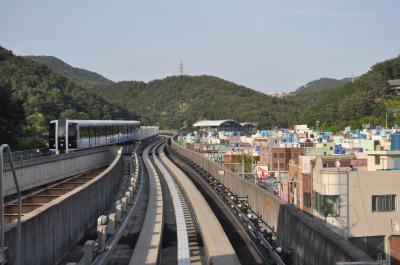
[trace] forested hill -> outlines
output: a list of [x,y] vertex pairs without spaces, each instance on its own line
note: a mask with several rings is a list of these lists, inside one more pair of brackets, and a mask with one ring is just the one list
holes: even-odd
[[33,60],[41,64],[44,64],[55,72],[61,75],[66,77],[72,81],[80,85],[86,86],[90,85],[108,83],[114,83],[108,79],[97,73],[83,69],[73,67],[61,60],[55,57],[51,56],[26,56],[26,58]]
[[400,124],[400,116],[395,111],[400,111],[400,96],[394,95],[388,89],[388,85],[387,81],[391,79],[400,79],[400,56],[393,59],[378,63],[371,67],[371,70],[357,79],[354,83],[348,83],[333,89],[329,90],[325,93],[313,104],[312,104],[301,113],[300,119],[309,124],[315,124],[316,119],[320,121],[323,127],[327,127],[333,130],[340,130],[349,125],[355,127],[359,127],[363,124],[369,123],[373,126],[378,125],[384,125],[386,112],[388,112],[388,118],[389,126],[396,124]]
[[0,117],[0,143],[6,143],[15,142],[17,136],[33,136],[38,135],[47,130],[48,120],[62,118],[95,119],[128,118],[137,118],[137,116],[121,107],[107,102],[103,99],[55,72],[43,65],[21,56],[16,56],[10,51],[0,47],[0,90],[1,94]]
[[[318,80],[310,83],[298,92],[282,98],[275,98],[239,85],[211,76],[175,76],[147,83],[131,81],[100,85],[91,88],[106,100],[141,114],[144,121],[151,124],[157,124],[166,128],[188,128],[196,121],[200,119],[223,119],[230,118],[242,121],[249,121],[258,123],[260,128],[279,127],[289,127],[296,123],[306,123],[313,127],[318,119],[321,126],[336,131],[341,130],[348,125],[359,128],[362,124],[369,123],[373,126],[384,124],[386,111],[400,108],[400,101],[399,96],[392,96],[387,90],[388,86],[387,80],[400,78],[400,57],[374,65],[369,72],[356,79],[352,84],[348,78],[334,81],[325,79]],[[389,125],[400,124],[400,115],[389,112]]]
[[339,86],[347,83],[351,81],[351,78],[338,79],[328,78],[324,77],[317,80],[312,81],[303,86],[299,87],[295,92],[296,94],[308,92],[319,92],[328,90]]
[[292,92],[285,96],[285,99],[289,101],[293,101],[295,105],[299,107],[299,112],[301,112],[306,108],[315,103],[329,91],[338,87],[351,81],[351,78],[345,78],[340,80],[329,78],[320,78],[320,79],[312,81]]
[[141,114],[142,120],[150,124],[157,124],[164,128],[190,128],[193,123],[200,119],[233,119],[258,123],[261,128],[277,126],[286,127],[295,122],[300,110],[298,106],[285,99],[275,98],[267,95],[213,76],[174,76],[146,83],[134,81],[100,85],[90,88],[105,99],[120,106],[125,106],[130,110]]
[[[321,126],[334,130],[341,130],[348,125],[358,127],[367,122],[373,126],[384,123],[386,111],[389,111],[389,125],[400,124],[400,115],[392,111],[400,108],[399,96],[392,95],[388,89],[387,79],[400,79],[400,57],[375,64],[369,72],[361,76],[353,83],[341,80],[346,83],[337,87],[321,88],[322,83],[326,86],[326,82],[314,82],[305,86],[305,90],[282,98],[273,97],[213,76],[173,76],[149,82],[128,81],[93,85],[86,87],[80,86],[45,66],[24,57],[16,56],[9,51],[0,47],[0,142],[11,139],[22,131],[24,136],[38,135],[45,130],[50,119],[63,118],[98,119],[121,118],[139,118],[134,113],[138,113],[143,124],[159,125],[163,128],[190,128],[195,121],[202,119],[233,119],[258,123],[259,128],[289,127],[297,123],[306,123],[313,126],[318,119]],[[311,87],[320,87],[307,91]]]

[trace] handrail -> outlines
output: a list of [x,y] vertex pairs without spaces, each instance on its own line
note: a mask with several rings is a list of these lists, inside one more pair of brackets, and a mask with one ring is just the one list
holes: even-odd
[[20,265],[20,260],[21,254],[20,256],[21,246],[21,210],[22,206],[21,195],[18,182],[15,171],[14,162],[12,156],[10,147],[6,144],[2,144],[0,147],[0,198],[1,196],[0,203],[0,251],[4,251],[5,247],[4,236],[4,207],[3,184],[3,175],[4,177],[3,166],[4,150],[8,149],[8,153],[12,171],[13,175],[13,179],[16,187],[18,199],[18,217],[17,234],[16,253],[15,264]]

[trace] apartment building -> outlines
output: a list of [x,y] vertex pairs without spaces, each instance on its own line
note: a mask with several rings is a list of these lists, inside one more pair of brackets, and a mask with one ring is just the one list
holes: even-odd
[[359,159],[348,157],[339,157],[317,158],[312,170],[312,194],[313,208],[312,215],[326,222],[327,227],[344,237],[359,247],[372,257],[376,259],[391,259],[393,264],[399,264],[400,258],[395,247],[398,243],[400,232],[400,213],[398,207],[398,202],[400,194],[400,173],[398,166],[400,151],[368,151],[366,159]]

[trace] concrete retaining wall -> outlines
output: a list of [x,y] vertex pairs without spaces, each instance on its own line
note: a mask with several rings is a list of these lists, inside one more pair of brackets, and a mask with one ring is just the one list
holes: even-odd
[[303,265],[328,265],[330,264],[335,265],[337,261],[373,261],[367,255],[349,242],[341,238],[336,234],[328,229],[321,221],[313,219],[257,185],[248,181],[231,171],[213,162],[199,153],[192,151],[181,146],[172,141],[172,148],[182,155],[194,162],[220,181],[233,192],[241,196],[248,196],[248,201],[254,211],[262,215],[263,220],[277,232],[279,244],[292,249],[294,254],[293,258],[294,264]]
[[[78,188],[56,199],[27,215],[22,217],[22,264],[54,264],[58,261],[73,248],[84,235],[87,230],[96,222],[97,217],[111,205],[118,190],[123,170],[122,152],[120,150],[108,168],[96,177]],[[15,257],[16,221],[6,225],[5,240],[7,247],[8,245],[13,265]]]
[[[103,147],[85,150],[70,154],[63,154],[24,161],[20,161],[15,163],[16,172],[21,191],[27,190],[35,187],[56,181],[74,175],[110,164],[115,155],[117,148],[113,146],[111,147]],[[4,168],[3,191],[5,196],[16,193],[15,187],[9,163]]]

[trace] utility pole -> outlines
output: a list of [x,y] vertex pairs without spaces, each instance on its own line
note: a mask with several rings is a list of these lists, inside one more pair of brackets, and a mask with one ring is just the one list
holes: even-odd
[[180,76],[183,76],[184,72],[183,67],[183,62],[181,59],[180,64]]

